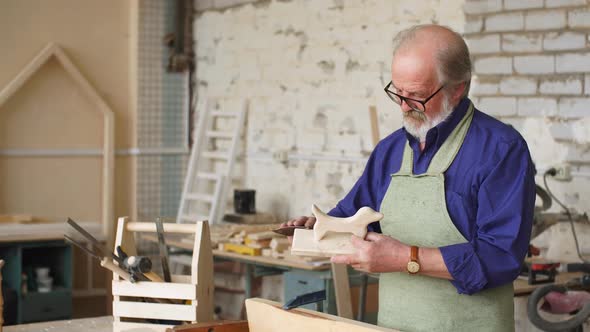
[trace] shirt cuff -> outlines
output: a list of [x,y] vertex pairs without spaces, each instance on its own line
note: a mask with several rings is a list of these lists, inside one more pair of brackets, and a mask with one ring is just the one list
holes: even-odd
[[454,279],[450,282],[456,287],[458,294],[473,294],[483,290],[488,282],[479,259],[470,243],[460,243],[439,248],[448,271]]

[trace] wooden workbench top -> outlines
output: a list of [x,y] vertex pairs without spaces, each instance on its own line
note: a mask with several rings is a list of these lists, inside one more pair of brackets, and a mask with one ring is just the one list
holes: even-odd
[[49,331],[72,332],[86,331],[91,332],[113,332],[113,316],[104,316],[102,317],[56,321],[44,322],[10,326],[4,326],[4,332],[28,332]]

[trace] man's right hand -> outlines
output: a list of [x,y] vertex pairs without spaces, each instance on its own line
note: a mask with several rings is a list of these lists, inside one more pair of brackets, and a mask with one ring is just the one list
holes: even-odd
[[312,229],[316,221],[316,217],[302,216],[301,217],[295,218],[281,224],[280,227],[299,226],[304,226],[307,228]]

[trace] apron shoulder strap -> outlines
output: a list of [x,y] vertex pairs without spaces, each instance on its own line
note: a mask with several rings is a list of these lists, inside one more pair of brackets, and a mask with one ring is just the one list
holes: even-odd
[[409,144],[409,141],[406,141],[406,143],[404,149],[402,161],[399,171],[394,174],[412,175],[413,173],[413,151]]
[[427,173],[434,174],[440,174],[445,172],[451,164],[455,158],[462,145],[471,123],[474,112],[472,103],[470,103],[468,110],[455,129],[454,129],[433,158],[428,168]]

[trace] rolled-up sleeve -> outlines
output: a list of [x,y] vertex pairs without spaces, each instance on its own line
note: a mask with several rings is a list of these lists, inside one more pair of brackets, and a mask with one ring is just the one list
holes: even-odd
[[469,242],[440,247],[441,253],[448,270],[454,280],[451,281],[459,293],[471,294],[511,282],[518,276],[529,245],[534,209],[535,195],[534,169],[526,143],[522,140],[499,143],[495,154],[487,170],[487,174],[482,174],[477,196],[477,207],[475,232]]
[[[363,172],[361,176],[349,192],[328,214],[334,217],[348,217],[354,215],[361,207],[368,206],[377,211],[378,200],[376,192],[380,182],[380,176],[382,163],[377,161],[379,157],[376,149],[370,156]],[[381,230],[378,222],[375,222],[368,225],[368,231],[381,232]]]

